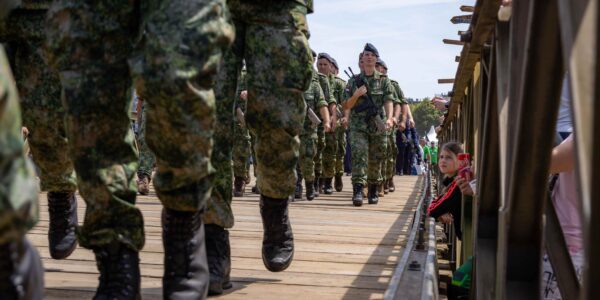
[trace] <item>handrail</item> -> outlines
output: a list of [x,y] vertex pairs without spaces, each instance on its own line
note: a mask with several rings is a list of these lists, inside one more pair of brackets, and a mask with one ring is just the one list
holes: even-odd
[[[396,267],[387,289],[384,295],[384,299],[388,300],[404,298],[398,295],[400,288],[404,281],[410,280],[414,286],[414,277],[408,278],[405,273],[411,269],[412,265],[409,261],[416,258],[424,264],[424,268],[416,261],[417,270],[421,272],[417,277],[421,279],[419,282],[423,279],[436,278],[432,285],[422,286],[421,295],[425,293],[426,289],[433,288],[433,292],[437,295],[437,274],[435,265],[431,269],[430,262],[436,262],[436,258],[429,257],[432,250],[435,256],[435,231],[433,226],[433,232],[425,226],[427,206],[431,199],[431,176],[430,171],[428,171],[423,182],[422,191],[418,205],[414,216],[406,246]],[[428,241],[425,241],[425,232],[429,230]],[[417,256],[414,251],[421,252]],[[434,234],[432,242],[431,235]]]

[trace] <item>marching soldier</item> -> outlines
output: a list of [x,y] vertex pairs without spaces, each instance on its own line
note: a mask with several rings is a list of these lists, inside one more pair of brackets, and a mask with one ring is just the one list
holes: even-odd
[[247,110],[244,121],[254,136],[256,158],[257,186],[260,195],[260,208],[264,231],[262,247],[262,257],[265,268],[276,273],[287,269],[292,262],[294,250],[293,234],[288,214],[288,197],[294,193],[296,180],[296,169],[300,146],[298,137],[302,129],[306,108],[302,95],[308,88],[312,78],[311,55],[308,45],[308,29],[305,15],[313,10],[312,0],[295,0],[277,1],[268,5],[242,0],[231,0],[227,2],[236,31],[236,37],[232,47],[224,56],[216,83],[215,92],[217,99],[217,127],[212,162],[216,163],[215,189],[210,197],[204,219],[207,224],[207,250],[210,273],[210,294],[218,294],[229,285],[230,256],[227,229],[233,226],[233,215],[231,209],[231,162],[234,101],[238,77],[244,59],[247,67]]
[[[375,69],[376,60],[380,56],[377,50],[372,44],[367,43],[364,48],[362,58],[364,71],[350,79],[344,91],[344,110],[351,110],[349,124],[351,139],[351,146],[353,154],[352,163],[353,202],[354,206],[361,206],[363,202],[362,190],[364,185],[368,183],[368,200],[370,205],[378,203],[377,186],[383,181],[380,162],[385,159],[387,140],[386,131],[393,126],[393,109],[394,93],[389,78]],[[358,107],[366,107],[359,111]],[[376,113],[369,115],[371,111]]]
[[245,186],[250,182],[249,167],[249,158],[252,154],[251,149],[251,137],[248,129],[245,124],[245,116],[247,104],[246,72],[245,67],[241,72],[236,93],[236,101],[234,113],[236,121],[235,123],[232,156],[233,162],[234,184],[234,197],[242,197],[244,194]]

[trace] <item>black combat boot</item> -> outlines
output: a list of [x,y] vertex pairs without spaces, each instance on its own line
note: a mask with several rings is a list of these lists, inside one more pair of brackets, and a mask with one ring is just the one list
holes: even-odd
[[[302,179],[303,179],[301,175],[299,173],[297,179],[295,192],[294,197],[296,199],[302,199],[302,191],[303,190],[302,183]],[[307,188],[308,190],[308,186],[307,184]]]
[[312,201],[315,197],[314,183],[311,181],[307,181],[305,182],[306,188],[306,194],[307,200]]
[[137,186],[138,193],[140,193],[142,195],[148,195],[150,190],[150,178],[148,175],[142,174],[140,175],[138,175]]
[[334,186],[335,184],[335,189],[337,192],[341,192],[343,190],[343,186],[342,175],[336,175],[335,177],[335,181]]
[[40,257],[36,250],[24,237],[22,240],[10,242],[0,245],[0,299],[42,299],[44,296],[44,285],[43,281],[44,275],[44,269]]
[[333,178],[324,178],[323,181],[323,186],[324,184],[323,190],[325,194],[333,194],[333,188],[332,184]]
[[379,184],[369,184],[368,187],[368,203],[371,204],[377,204],[379,199],[377,193],[378,195],[378,190]]
[[395,191],[395,187],[393,179],[393,177],[388,180],[389,192],[393,192]]
[[389,180],[384,180],[383,184],[383,188],[384,194],[388,194],[389,192]]
[[234,182],[234,189],[233,196],[236,197],[243,197],[246,184],[245,179],[242,177],[235,177]]
[[260,209],[263,225],[264,233],[263,237],[262,254],[263,263],[268,270],[272,272],[279,272],[288,268],[292,261],[294,253],[294,246],[292,228],[289,220],[288,211],[288,202],[284,199],[276,199],[261,195],[260,202]]
[[317,176],[315,176],[315,179],[313,183],[313,190],[315,197],[319,197],[320,193],[319,192],[319,184],[320,178]]
[[78,224],[77,211],[77,201],[74,192],[50,192],[47,194],[49,214],[49,229],[48,233],[49,245],[49,251],[52,258],[57,259],[63,259],[69,256],[77,247],[77,241],[75,231]]
[[353,196],[352,201],[354,206],[362,206],[363,202],[363,192],[362,194],[363,189],[363,185],[361,184],[354,184],[353,187]]
[[122,243],[116,241],[103,247],[99,247],[92,249],[95,255],[97,267],[100,274],[99,285],[93,300],[116,300],[140,299],[140,280],[139,253],[129,248]]
[[207,296],[209,280],[210,280],[205,246],[204,227],[202,221],[202,215],[200,211],[193,212],[179,211],[164,208],[162,216],[164,259],[163,295],[164,299],[203,299]]
[[214,224],[205,225],[206,248],[208,265],[210,274],[210,280],[209,284],[208,295],[219,295],[223,293],[223,291],[232,287],[232,283],[230,282],[231,260],[231,253],[229,241],[229,232],[222,227]]
[[260,193],[257,185],[253,186],[251,190],[252,192],[253,193],[258,194]]

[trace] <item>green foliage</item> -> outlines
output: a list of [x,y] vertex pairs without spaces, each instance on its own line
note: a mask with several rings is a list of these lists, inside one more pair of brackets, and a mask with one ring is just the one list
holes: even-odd
[[425,98],[421,101],[409,104],[411,109],[414,120],[417,132],[420,136],[424,136],[427,133],[431,126],[435,126],[439,125],[439,117],[442,115],[440,111],[436,110],[434,106],[431,103],[429,98]]

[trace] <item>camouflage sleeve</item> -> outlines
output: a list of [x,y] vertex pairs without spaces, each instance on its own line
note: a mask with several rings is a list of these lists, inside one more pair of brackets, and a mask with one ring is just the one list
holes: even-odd
[[331,86],[330,86],[328,78],[324,75],[320,73],[319,74],[319,83],[323,91],[324,96],[327,103],[328,104],[335,104],[336,102],[335,98],[332,92]]
[[389,78],[387,77],[385,77],[383,81],[383,87],[384,98],[383,96],[384,101],[389,101],[396,102],[397,100],[394,89]]
[[398,103],[403,104],[407,104],[406,99],[405,101],[405,97],[403,93],[403,92],[399,86],[400,85],[396,82],[393,82],[392,84],[394,88],[398,101]]
[[316,105],[317,109],[318,109],[324,106],[327,106],[328,104],[325,98],[323,90],[320,85],[315,82],[314,87],[315,99],[319,99],[316,101]]

